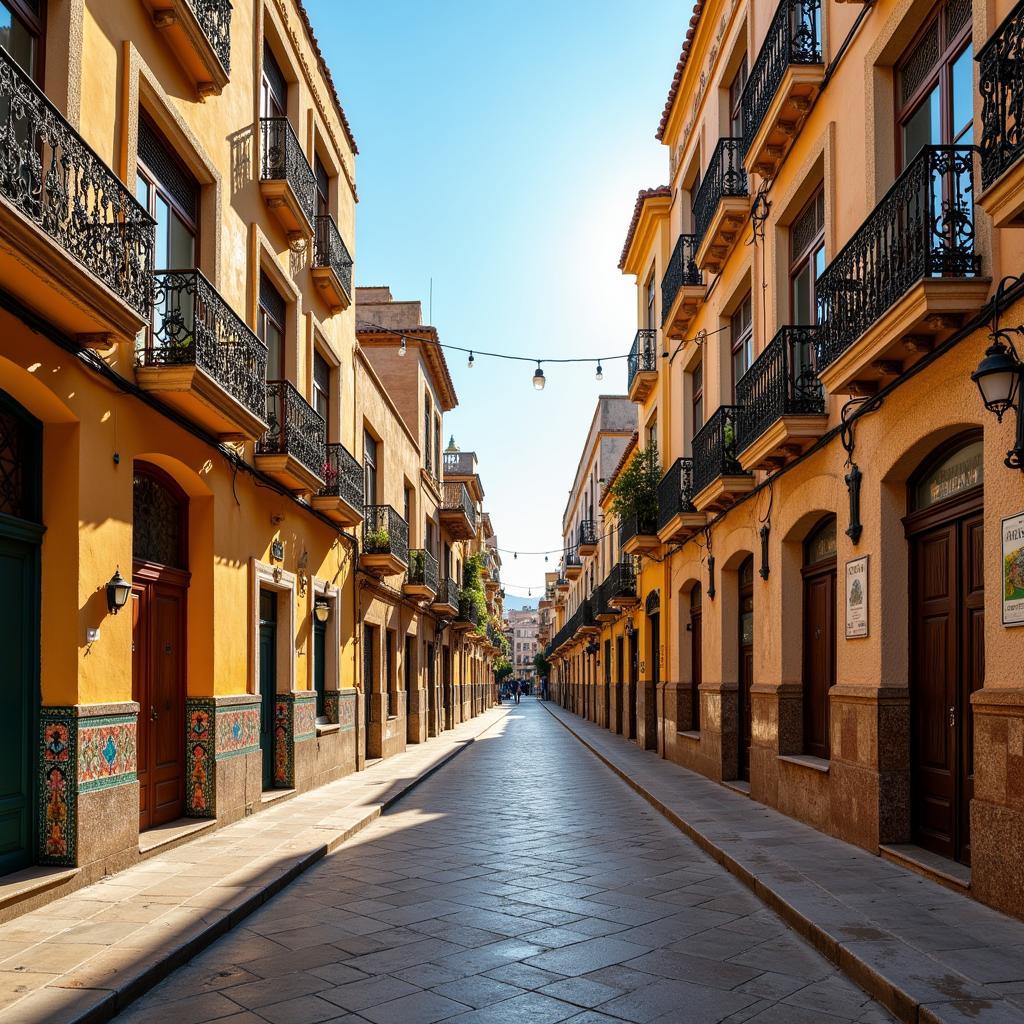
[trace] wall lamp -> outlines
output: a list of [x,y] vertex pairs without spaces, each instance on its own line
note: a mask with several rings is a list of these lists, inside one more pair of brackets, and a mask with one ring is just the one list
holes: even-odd
[[326,623],[330,616],[330,603],[326,600],[316,600],[314,607],[314,614],[317,621],[321,623]]
[[131,592],[131,584],[122,577],[117,566],[115,573],[106,585],[106,594],[108,611],[112,614],[117,614],[128,602]]

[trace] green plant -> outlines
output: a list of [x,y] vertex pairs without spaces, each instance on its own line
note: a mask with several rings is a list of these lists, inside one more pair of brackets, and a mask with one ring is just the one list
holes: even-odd
[[496,658],[494,662],[494,671],[495,681],[499,683],[513,673],[513,667],[508,657],[503,655]]
[[534,656],[534,668],[540,678],[548,678],[550,670],[550,663],[543,653],[538,651]]
[[424,576],[425,562],[424,551],[415,549],[410,551],[409,559],[409,566],[410,574],[413,579],[418,579],[422,580]]
[[388,530],[384,528],[379,528],[370,532],[365,539],[365,543],[368,550],[375,551],[390,550],[390,538]]
[[643,523],[654,522],[658,515],[657,490],[661,474],[657,444],[652,440],[647,447],[638,451],[630,462],[619,474],[611,488],[612,500],[611,511],[620,523],[634,515]]
[[463,582],[462,597],[468,600],[477,622],[475,630],[480,635],[486,634],[487,627],[490,620],[487,610],[485,593],[481,575],[481,568],[483,559],[481,553],[476,553],[468,557],[465,561],[463,571]]

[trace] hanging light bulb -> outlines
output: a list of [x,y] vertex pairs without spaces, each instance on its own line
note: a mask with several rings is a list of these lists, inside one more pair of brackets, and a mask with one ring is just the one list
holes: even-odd
[[517,560],[517,552],[514,552],[514,560]]
[[544,373],[541,367],[540,361],[538,361],[536,370],[533,376],[532,381],[534,389],[539,391],[544,389],[546,383]]
[[472,351],[470,351],[468,358],[467,365],[471,370],[474,366],[474,356]]
[[596,381],[603,381],[603,369],[600,361],[598,361],[595,376]]
[[406,340],[403,335],[400,340],[400,344],[398,354],[401,357],[405,357],[407,353],[407,345]]
[[547,554],[545,554],[544,559],[545,562],[548,562],[548,558]]

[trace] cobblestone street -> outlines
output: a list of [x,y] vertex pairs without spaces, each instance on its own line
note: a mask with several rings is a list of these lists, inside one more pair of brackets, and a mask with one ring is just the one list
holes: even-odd
[[827,1024],[834,1021],[884,1021],[892,1019],[733,878],[647,805],[536,703],[529,699],[455,760],[422,783],[352,842],[333,853],[117,1018],[122,1024],[223,1022],[233,1024],[312,1024],[325,1021],[424,1024],[447,1019],[472,1024],[626,1021],[701,1022],[742,1021]]

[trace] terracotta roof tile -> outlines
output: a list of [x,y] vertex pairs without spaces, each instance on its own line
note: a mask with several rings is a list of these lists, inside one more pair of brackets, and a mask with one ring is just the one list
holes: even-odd
[[690,49],[697,26],[706,4],[705,0],[695,0],[693,11],[682,47],[681,52],[669,91],[656,135],[657,140],[662,142],[673,107],[678,96],[683,74],[689,55]]
[[639,220],[643,204],[646,199],[659,196],[671,197],[671,191],[669,186],[665,185],[649,189],[640,190],[637,196],[632,217],[629,226],[618,264],[619,270],[623,269]]

